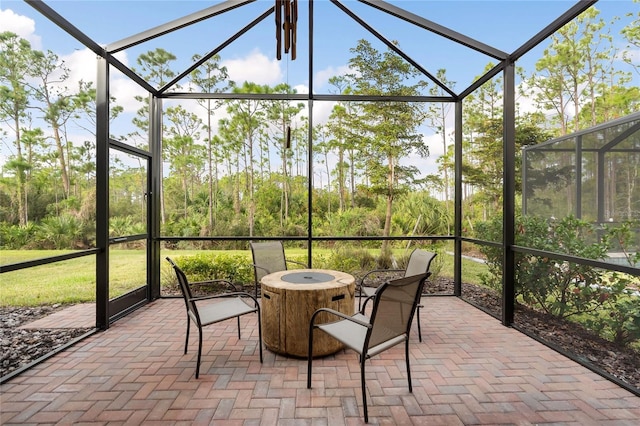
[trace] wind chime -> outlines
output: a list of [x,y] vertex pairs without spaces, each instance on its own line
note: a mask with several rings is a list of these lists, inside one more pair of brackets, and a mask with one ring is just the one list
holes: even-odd
[[291,49],[291,60],[296,60],[297,19],[298,13],[297,0],[275,0],[276,39],[277,46],[276,50],[277,60],[281,60],[282,54],[282,45],[283,33],[284,35],[284,53],[287,54]]
[[[284,53],[287,54],[291,51],[291,60],[296,60],[297,21],[298,13],[297,0],[275,0],[276,41],[276,56],[277,60],[281,60],[282,56],[282,41],[284,33]],[[291,149],[291,128],[287,125],[285,140],[285,149]]]

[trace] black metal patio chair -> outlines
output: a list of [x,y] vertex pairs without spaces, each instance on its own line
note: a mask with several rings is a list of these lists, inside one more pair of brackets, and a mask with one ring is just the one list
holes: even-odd
[[[401,272],[405,277],[422,274],[429,272],[430,266],[437,254],[433,252],[427,251],[420,249],[414,249],[409,258],[407,265],[405,269],[379,269],[368,271],[362,278],[359,283],[359,309],[362,310],[367,300],[372,298],[377,288],[366,284],[370,278],[384,276],[382,277],[399,276]],[[424,306],[419,303],[417,309],[416,318],[418,329],[419,342],[422,342],[421,328],[420,323],[420,309]]]
[[[263,360],[261,318],[258,300],[248,293],[235,291],[235,286],[227,280],[217,280],[189,283],[185,273],[177,266],[173,260],[168,257],[166,259],[172,266],[176,273],[179,285],[185,302],[187,314],[187,325],[184,354],[187,353],[191,320],[198,326],[199,342],[195,378],[199,378],[203,338],[203,327],[233,318],[237,318],[238,334],[238,339],[241,339],[240,316],[256,312],[258,316],[258,327],[259,339],[258,344],[261,364]],[[210,284],[214,283],[229,285],[233,291],[220,294],[194,297],[191,288],[193,286]]]
[[[307,384],[307,388],[311,388],[312,378],[312,361],[314,329],[321,330],[341,342],[348,348],[358,352],[360,360],[360,374],[365,423],[368,422],[365,375],[365,361],[401,343],[405,342],[405,354],[409,391],[412,392],[409,350],[409,335],[412,322],[422,291],[425,281],[430,273],[410,276],[386,282],[377,288],[374,295],[371,315],[367,316],[361,311],[351,316],[342,313],[328,308],[322,308],[314,312],[311,318],[309,328],[309,342]],[[321,314],[326,317],[327,313],[336,317],[336,321],[327,323],[315,324],[315,320]]]
[[258,290],[260,286],[260,280],[266,275],[276,272],[287,270],[288,263],[293,263],[308,269],[308,265],[297,261],[286,259],[282,241],[267,241],[265,242],[250,242],[250,246],[252,254],[255,280],[255,297],[258,298]]

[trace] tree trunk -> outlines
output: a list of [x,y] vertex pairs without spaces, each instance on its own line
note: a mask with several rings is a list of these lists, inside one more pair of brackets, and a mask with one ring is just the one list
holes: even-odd
[[51,123],[55,141],[58,153],[58,159],[60,167],[61,175],[65,196],[68,197],[70,193],[70,184],[65,156],[64,146],[63,146],[60,134],[59,127],[56,123]]

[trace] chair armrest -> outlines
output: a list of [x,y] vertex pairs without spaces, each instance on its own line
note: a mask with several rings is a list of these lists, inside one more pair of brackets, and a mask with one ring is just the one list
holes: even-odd
[[322,312],[326,312],[332,314],[341,318],[358,324],[365,327],[370,328],[373,326],[370,323],[362,321],[351,316],[335,310],[328,308],[321,308],[316,310],[312,316],[310,322],[310,326],[315,326],[314,324],[315,318],[318,314]]
[[364,315],[365,310],[368,302],[376,297],[374,296],[376,295],[372,295],[372,296],[367,297],[362,304],[362,307],[360,311],[359,312]]
[[228,280],[222,279],[214,279],[212,280],[203,281],[195,282],[190,282],[189,285],[192,286],[202,286],[206,285],[222,283],[228,285],[234,292],[238,291],[236,286]]
[[361,278],[360,282],[360,286],[364,285],[364,283],[367,277],[373,274],[387,274],[394,273],[405,272],[405,269],[375,269],[377,270],[372,270],[368,272]]
[[238,297],[247,297],[253,300],[257,307],[258,303],[256,298],[250,294],[246,292],[232,292],[228,293],[225,293],[213,295],[201,296],[191,298],[188,300],[194,302],[219,298]]
[[294,263],[304,267],[304,268],[308,268],[309,266],[306,264],[298,261],[286,259],[286,262],[290,263]]
[[253,264],[251,265],[255,268],[262,270],[266,272],[266,274],[270,274],[271,272],[271,271],[263,267],[256,264],[251,263]]

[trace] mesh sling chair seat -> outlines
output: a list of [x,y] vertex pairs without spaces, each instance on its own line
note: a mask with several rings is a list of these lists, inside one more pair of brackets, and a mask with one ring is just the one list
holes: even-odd
[[[436,253],[431,252],[419,249],[414,249],[409,258],[406,269],[379,269],[368,271],[361,279],[359,285],[359,309],[362,310],[366,304],[367,300],[371,299],[375,293],[376,287],[366,285],[366,281],[371,277],[384,275],[388,276],[393,274],[397,275],[403,273],[404,277],[423,274],[429,271],[431,263],[436,256]],[[419,342],[422,342],[420,319],[420,309],[424,306],[419,303],[417,309],[416,318],[418,329]]]
[[[203,337],[202,327],[237,317],[238,339],[241,339],[240,316],[256,312],[258,316],[258,327],[259,339],[258,344],[261,364],[263,362],[262,341],[262,332],[260,318],[260,307],[256,298],[245,292],[232,291],[220,294],[194,297],[191,290],[192,286],[217,283],[229,285],[235,291],[235,286],[227,280],[217,280],[189,283],[185,274],[175,263],[171,258],[165,258],[172,266],[176,273],[179,285],[185,302],[187,314],[187,327],[184,353],[187,353],[191,320],[198,326],[199,342],[195,377],[199,379]],[[209,302],[215,299],[221,299],[215,303]]]
[[[373,305],[370,317],[365,316],[363,310],[351,316],[328,308],[322,308],[314,312],[310,320],[309,333],[309,343],[307,381],[307,388],[311,388],[312,376],[313,330],[319,329],[341,342],[347,347],[357,352],[360,359],[360,374],[365,422],[369,422],[366,395],[365,372],[365,360],[404,342],[405,344],[405,354],[409,391],[412,392],[412,388],[409,357],[409,337],[411,325],[422,291],[425,281],[431,273],[427,272],[421,275],[415,275],[397,279],[385,283],[378,287],[373,298]],[[316,324],[315,320],[321,314],[326,317],[336,316],[341,318],[333,322]]]
[[287,264],[292,263],[297,264],[305,268],[309,267],[304,263],[286,259],[282,241],[268,241],[266,242],[250,242],[250,246],[252,254],[255,280],[255,297],[257,298],[261,279],[266,275],[276,272],[287,270]]

